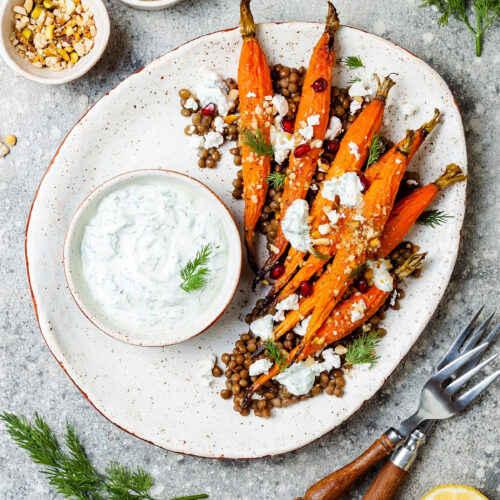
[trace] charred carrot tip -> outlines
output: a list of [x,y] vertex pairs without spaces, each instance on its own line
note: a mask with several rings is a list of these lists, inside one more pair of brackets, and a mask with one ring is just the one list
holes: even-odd
[[378,83],[378,87],[375,98],[385,101],[388,95],[390,90],[396,83],[391,77],[392,73],[386,76],[382,82],[377,74],[373,74]]
[[421,267],[423,261],[427,254],[427,252],[423,253],[411,255],[400,267],[396,269],[395,274],[398,280],[402,280],[407,277]]
[[410,154],[415,138],[415,134],[413,130],[407,130],[405,139],[403,140],[401,144],[396,147],[397,150],[406,155]]
[[339,29],[340,23],[337,12],[333,4],[328,0],[328,12],[327,16],[326,21],[325,31],[330,33],[332,36]]
[[240,16],[241,34],[243,38],[255,37],[256,33],[256,26],[250,8],[250,0],[242,0],[240,4]]
[[435,128],[438,123],[440,123],[441,115],[439,109],[435,108],[434,112],[434,116],[429,122],[425,123],[421,126],[421,129],[425,131],[428,134]]
[[444,173],[433,183],[436,185],[441,189],[442,189],[452,184],[457,182],[461,182],[467,179],[467,175],[464,174],[459,166],[453,163],[447,166]]

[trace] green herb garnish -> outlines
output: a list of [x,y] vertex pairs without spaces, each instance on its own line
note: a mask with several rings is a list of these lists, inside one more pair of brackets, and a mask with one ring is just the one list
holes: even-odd
[[348,345],[345,363],[347,365],[351,365],[367,363],[374,363],[380,358],[373,353],[381,340],[376,331],[371,331],[368,333],[364,333]]
[[364,66],[359,56],[349,56],[341,60],[343,65],[350,68],[351,69],[355,69],[359,68],[364,67]]
[[467,12],[468,2],[465,0],[424,0],[420,7],[431,5],[435,6],[441,15],[438,21],[438,27],[447,26],[450,15],[460,22],[464,23],[467,28],[474,36],[476,43],[476,56],[480,57],[482,48],[481,43],[482,36],[487,28],[488,28],[500,12],[500,0],[474,0],[471,2],[476,16],[475,23],[476,29],[473,28],[468,18]]
[[254,132],[249,129],[245,129],[241,132],[243,137],[242,142],[250,148],[253,152],[259,156],[267,156],[272,158],[274,153],[272,145],[266,141],[262,134],[262,130],[258,129]]
[[[99,473],[90,462],[72,426],[67,424],[64,439],[67,450],[61,448],[54,435],[43,419],[36,414],[34,424],[30,424],[24,416],[19,417],[13,414],[4,412],[0,415],[0,419],[4,421],[7,431],[19,447],[27,451],[32,461],[44,467],[40,470],[48,479],[49,483],[56,492],[71,500],[126,500],[155,500],[148,492],[154,484],[154,478],[147,472],[140,468],[132,471],[114,462],[110,463],[103,473]],[[191,500],[209,498],[206,494],[179,497],[171,500]]]
[[381,139],[380,134],[376,133],[373,136],[371,144],[369,149],[369,153],[367,163],[367,168],[374,163],[379,159],[382,154],[384,150],[384,145]]
[[448,218],[453,218],[453,216],[448,215],[441,211],[434,209],[425,211],[417,218],[417,223],[433,228],[440,225],[446,223]]
[[267,179],[268,182],[270,186],[274,189],[281,189],[284,185],[286,177],[286,174],[275,171],[271,173],[270,173]]
[[359,77],[355,77],[353,78],[347,82],[348,86],[352,85],[357,82],[361,82],[361,79]]
[[181,288],[188,293],[201,289],[208,283],[209,268],[205,267],[212,253],[211,245],[207,244],[198,251],[194,259],[189,261],[180,271],[180,275],[183,281]]
[[346,277],[345,281],[346,282],[356,277],[363,272],[366,266],[365,265],[362,265],[357,267]]
[[286,367],[287,358],[284,355],[281,350],[272,339],[268,338],[266,341],[265,348],[267,355],[276,363],[279,368],[280,372],[284,370]]
[[330,256],[322,253],[317,250],[318,249],[313,248],[311,251],[312,254],[317,258],[321,260],[329,260]]

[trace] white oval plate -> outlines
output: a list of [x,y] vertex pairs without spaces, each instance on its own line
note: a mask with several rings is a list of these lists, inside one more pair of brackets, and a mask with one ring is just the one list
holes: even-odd
[[[85,318],[72,298],[63,275],[62,256],[64,236],[72,215],[86,195],[109,177],[138,168],[164,168],[184,172],[201,180],[223,198],[241,226],[243,202],[231,199],[232,183],[236,170],[227,151],[216,170],[198,169],[196,153],[182,129],[189,121],[180,116],[178,89],[195,85],[197,68],[204,63],[212,65],[225,77],[235,77],[241,41],[237,28],[198,38],[163,56],[120,84],[88,111],[63,141],[44,177],[34,201],[26,233],[26,256],[35,309],[44,339],[61,366],[97,410],[124,430],[169,450],[206,457],[231,458],[256,458],[290,451],[311,442],[347,419],[383,385],[419,336],[442,298],[456,259],[465,203],[466,184],[451,186],[433,205],[455,216],[437,230],[417,225],[408,237],[429,253],[421,280],[409,280],[400,311],[389,311],[384,325],[388,331],[378,350],[380,361],[369,370],[357,370],[347,383],[344,397],[338,399],[323,395],[275,412],[268,421],[252,416],[244,418],[232,410],[232,402],[222,400],[218,394],[225,382],[220,377],[210,388],[200,387],[197,366],[205,354],[230,351],[238,335],[248,330],[243,320],[257,298],[250,293],[251,276],[248,267],[244,269],[238,292],[223,317],[203,335],[178,345],[162,348],[144,348],[124,344],[103,334]],[[376,36],[344,26],[337,36],[337,59],[350,55],[360,55],[368,69],[384,75],[396,71],[398,84],[391,93],[383,133],[394,140],[401,138],[408,127],[416,128],[431,117],[436,106],[444,113],[443,123],[426,141],[411,166],[425,182],[432,182],[449,162],[456,162],[466,169],[466,149],[460,115],[449,88],[436,72],[409,52]],[[262,24],[258,36],[271,64],[306,65],[314,44],[322,30],[322,25],[313,23]],[[336,65],[334,82],[343,86],[355,73]],[[406,119],[400,111],[404,101],[418,105],[419,111]]]

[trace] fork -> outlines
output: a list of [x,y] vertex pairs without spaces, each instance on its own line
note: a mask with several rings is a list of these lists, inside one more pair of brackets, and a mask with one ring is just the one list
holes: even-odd
[[455,394],[475,375],[495,359],[495,355],[480,363],[481,356],[494,339],[500,328],[500,324],[493,329],[479,346],[477,345],[487,328],[494,314],[490,314],[476,330],[472,332],[474,325],[484,306],[474,314],[470,322],[458,336],[437,366],[437,372],[428,380],[423,389],[419,408],[415,414],[402,422],[398,430],[390,428],[359,457],[343,468],[331,474],[309,488],[303,500],[336,500],[370,467],[399,446],[406,436],[406,441],[394,454],[381,471],[364,497],[365,500],[379,500],[391,498],[410,467],[420,446],[436,420],[450,417],[466,407],[500,375],[500,370],[490,375],[456,399]]

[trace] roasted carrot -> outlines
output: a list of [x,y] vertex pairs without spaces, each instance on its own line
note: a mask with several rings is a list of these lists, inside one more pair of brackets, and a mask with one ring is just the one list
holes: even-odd
[[267,155],[256,152],[248,142],[248,135],[259,138],[264,144],[269,144],[272,115],[263,111],[270,105],[269,97],[273,95],[273,91],[270,70],[263,52],[256,38],[256,28],[250,8],[250,0],[242,0],[240,7],[241,22],[241,32],[243,40],[238,69],[238,80],[240,101],[240,134],[239,145],[241,149],[245,209],[244,210],[244,237],[248,260],[255,273],[258,269],[253,250],[253,244],[255,229],[265,202],[268,188],[267,179],[269,175],[271,166],[271,158]]
[[[411,151],[414,133],[409,131],[403,145],[396,148],[394,156],[383,168],[364,195],[363,202],[356,214],[347,218],[338,249],[330,268],[316,284],[313,296],[316,295],[316,301],[308,327],[300,346],[299,353],[313,340],[316,332],[322,325],[344,293],[352,280],[352,273],[367,261],[369,255],[373,255],[381,244],[380,237],[392,209],[399,186],[407,165],[408,155]],[[354,219],[359,215],[361,220]],[[292,359],[290,363],[296,361]]]
[[[336,32],[340,25],[336,11],[332,3],[328,1],[328,13],[324,32],[313,51],[305,77],[302,94],[299,105],[295,122],[294,141],[297,147],[291,153],[284,188],[280,210],[280,220],[284,217],[287,209],[295,200],[304,199],[309,189],[310,182],[315,171],[328,124],[331,96],[332,74],[335,61],[334,41]],[[261,280],[265,275],[278,260],[287,247],[288,243],[280,227],[273,243],[273,252],[257,275]],[[308,119],[317,118],[316,123],[313,127],[313,137],[305,141],[299,130],[308,125]]]
[[[318,341],[311,343],[300,353],[298,346],[290,352],[289,359],[296,357],[298,362],[321,350],[328,345],[345,337],[367,321],[377,312],[387,299],[390,293],[382,291],[373,285],[365,293],[358,295],[353,295],[337,305],[327,321],[317,332]],[[426,254],[415,254],[394,272],[395,278],[399,281],[405,278],[419,268]],[[263,384],[279,373],[279,367],[275,364],[267,374],[263,374],[246,392],[242,408],[245,408],[253,394],[263,386]],[[351,312],[359,302],[363,302],[364,310],[362,317],[353,322]]]
[[[347,172],[359,172],[367,159],[371,143],[375,134],[380,132],[386,102],[389,91],[396,83],[388,76],[381,82],[375,74],[379,83],[379,87],[373,100],[361,113],[347,131],[342,140],[334,160],[325,177],[325,181],[330,180]],[[258,314],[262,314],[276,303],[275,298],[280,289],[289,281],[306,255],[305,251],[301,252],[291,247],[285,260],[285,273],[273,285],[266,298],[258,310]],[[310,210],[313,230],[317,230],[324,213],[323,208],[332,202],[322,197],[320,190]],[[320,253],[332,255],[326,248],[316,248]],[[357,148],[358,156],[352,154],[352,147]],[[277,259],[270,263],[268,258],[268,271]],[[319,258],[317,264],[323,260]],[[270,259],[275,258],[271,255]]]
[[[264,301],[259,307],[258,314],[261,315],[297,290],[302,281],[307,281],[319,271],[330,259],[328,258],[335,254],[339,240],[340,232],[344,224],[342,218],[327,238],[332,242],[328,245],[317,246],[316,251],[324,257],[311,254],[294,276],[293,274],[302,263],[305,253],[296,251],[291,247],[285,262],[285,274],[274,283]],[[425,139],[439,122],[440,114],[439,110],[435,108],[435,115],[430,121],[424,124],[416,131],[413,146],[408,158],[408,163],[412,159]],[[381,159],[367,168],[364,175],[370,185],[377,176],[385,162],[394,154],[395,148],[402,145],[404,138],[401,142],[383,155]],[[323,218],[316,221],[312,229],[316,231],[320,222],[324,222]]]

